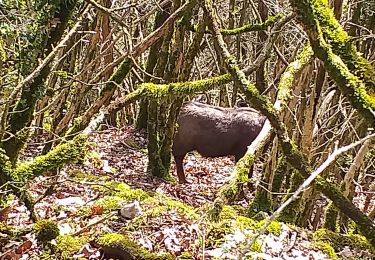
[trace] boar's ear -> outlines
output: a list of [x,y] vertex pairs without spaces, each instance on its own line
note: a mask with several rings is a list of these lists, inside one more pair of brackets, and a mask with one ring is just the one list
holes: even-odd
[[248,107],[248,104],[243,100],[241,99],[236,102],[236,107]]
[[194,101],[201,103],[202,103],[206,104],[208,101],[208,99],[207,94],[200,94],[196,96],[193,100]]

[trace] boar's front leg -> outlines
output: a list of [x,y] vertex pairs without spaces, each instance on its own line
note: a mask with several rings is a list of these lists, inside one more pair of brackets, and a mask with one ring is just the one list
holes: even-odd
[[177,174],[179,181],[179,183],[185,183],[187,182],[185,176],[183,166],[183,160],[185,156],[186,155],[174,155],[174,157],[176,165],[177,170]]

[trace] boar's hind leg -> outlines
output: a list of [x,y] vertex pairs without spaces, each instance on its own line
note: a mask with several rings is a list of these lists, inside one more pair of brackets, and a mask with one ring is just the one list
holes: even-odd
[[179,183],[185,183],[187,182],[185,176],[183,166],[183,160],[185,156],[186,155],[174,155],[174,157],[176,165],[177,170],[177,174],[179,181]]

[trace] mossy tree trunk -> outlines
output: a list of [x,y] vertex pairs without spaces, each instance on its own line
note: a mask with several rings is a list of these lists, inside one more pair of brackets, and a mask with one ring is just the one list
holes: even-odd
[[[259,68],[256,72],[256,86],[261,93],[265,91],[267,87],[266,84],[266,73],[265,75],[266,69],[266,62],[262,62]],[[268,8],[263,1],[259,1],[258,4],[258,11],[260,15],[260,20],[261,18],[262,22],[266,21],[266,20],[268,16]],[[267,38],[267,34],[265,32],[261,31],[259,32],[258,33],[258,39],[260,44],[257,47],[257,53],[260,53],[260,51],[263,47],[263,44]]]
[[[175,78],[179,82],[187,81],[189,77],[191,70],[193,66],[193,62],[200,50],[200,44],[203,38],[206,26],[205,20],[200,20],[197,31],[191,43],[182,58],[182,61],[178,61],[181,64],[179,69],[174,68],[172,72],[172,78]],[[161,156],[163,161],[165,165],[168,165],[168,170],[170,166],[172,143],[176,126],[177,118],[181,107],[183,102],[183,97],[174,97],[172,103],[169,108],[169,112],[168,117],[166,124],[165,132],[164,137],[162,141],[161,152]],[[179,40],[174,42],[175,49],[176,47],[175,55],[182,55],[183,51],[182,47],[183,45],[183,38],[185,29],[186,22],[184,26],[180,27]],[[185,21],[188,20],[191,15],[190,13],[183,18]],[[191,13],[195,10],[190,10]]]
[[[194,58],[198,52],[201,40],[204,32],[201,25],[190,47],[185,53],[184,48],[184,42],[187,23],[190,19],[194,11],[194,5],[192,5],[181,19],[179,26],[169,33],[164,39],[159,56],[158,62],[155,68],[154,73],[159,77],[163,77],[163,81],[170,82],[183,81],[188,79]],[[159,104],[158,111],[158,115],[156,129],[153,127],[150,128],[158,138],[156,139],[148,135],[153,143],[152,148],[158,147],[158,156],[148,158],[152,160],[159,160],[151,163],[156,170],[160,168],[163,172],[158,175],[163,175],[165,179],[170,179],[169,173],[171,161],[171,156],[172,142],[174,134],[177,117],[183,101],[183,97],[169,97],[166,102]],[[172,9],[176,9],[181,5],[181,1],[177,0],[172,3]],[[160,162],[162,165],[155,167]],[[149,101],[150,105],[153,101]]]
[[[161,45],[162,47],[163,40],[161,39],[152,46],[151,47],[147,59],[146,68],[146,72],[151,75],[152,75],[157,64],[159,57],[160,51]],[[149,100],[143,99],[140,103],[138,116],[136,122],[136,127],[138,130],[147,128],[147,122],[148,114],[147,116]],[[161,26],[165,21],[168,17],[171,10],[171,2],[166,6],[162,10],[158,11],[155,17],[153,28],[155,30]],[[144,79],[145,82],[149,82],[151,79],[150,75],[145,74]]]
[[150,100],[148,108],[148,122],[147,126],[148,140],[148,167],[147,171],[154,176],[162,178],[167,179],[169,175],[169,169],[166,169],[164,166],[160,156],[160,137],[158,133],[158,122],[159,124],[158,117],[159,112],[158,110],[159,106],[159,102],[155,100]]
[[[289,172],[289,167],[286,161],[284,156],[282,156],[278,158],[278,159],[274,174],[273,173],[272,186],[271,190],[274,194],[281,193],[282,191],[282,185],[287,173]],[[273,209],[278,205],[281,200],[281,199],[278,198],[278,195],[272,195]]]
[[[148,100],[148,117],[147,122],[148,144],[148,172],[155,176],[169,180],[170,178],[169,172],[170,166],[170,159],[168,163],[165,157],[163,157],[161,151],[165,133],[167,114],[167,108],[170,105],[165,102],[158,102],[154,100]],[[171,43],[175,30],[175,26],[173,26],[165,36],[162,41],[157,52],[157,60],[150,60],[150,67],[154,64],[154,75],[168,82],[171,78],[171,74],[168,70],[167,65],[171,59],[171,51],[170,53]],[[173,1],[170,6],[170,10],[175,11],[180,5],[179,1]],[[161,13],[160,19],[166,19],[167,14]],[[154,82],[160,80],[153,79]],[[157,61],[157,63],[153,64],[152,63]]]
[[[192,9],[189,9],[182,19],[181,23],[175,30],[173,43],[171,46],[171,53],[169,59],[169,66],[166,66],[166,75],[170,75],[164,78],[170,82],[175,82],[179,80],[183,81],[188,79],[187,78],[183,79],[179,77],[186,59],[186,55],[184,55],[185,48],[184,43],[185,36],[186,26],[183,22],[190,19],[192,14]],[[160,145],[160,157],[161,157],[165,167],[170,171],[171,159],[171,151],[176,122],[179,111],[183,101],[183,98],[177,97],[173,97],[169,100],[170,105],[166,106],[165,109],[168,109],[168,113],[163,113],[167,116],[163,120],[164,127],[160,129],[164,132],[160,133],[162,137]],[[180,5],[181,1],[178,0],[173,3],[176,5]]]
[[[66,88],[60,93],[59,98],[56,102],[55,109],[51,109],[52,113],[52,122],[50,131],[46,139],[46,143],[43,148],[42,153],[43,155],[49,152],[55,143],[52,141],[54,137],[55,130],[61,122],[63,122],[65,115],[64,111],[68,110],[67,102],[70,92],[73,89],[68,84],[68,80],[64,79],[60,79],[61,84]],[[74,48],[72,52],[67,57],[67,61],[64,60],[60,62],[55,70],[59,70],[62,69],[70,73],[74,73],[77,60],[77,48]],[[53,94],[50,95],[56,94],[56,90],[54,88],[57,81],[57,75],[53,74],[48,82],[50,90]],[[73,45],[77,37],[73,37],[69,44],[63,49],[67,51],[74,46]],[[42,125],[44,112],[41,116],[41,123]],[[43,97],[49,99],[53,98],[52,97]],[[45,103],[49,102],[46,99]],[[64,55],[65,51],[61,54]],[[68,126],[66,123],[66,129]],[[47,106],[47,104],[44,105]]]
[[[31,36],[35,40],[32,45],[25,48],[22,52],[26,57],[26,62],[21,65],[23,75],[27,75],[36,67],[38,59],[44,58],[51,52],[53,47],[57,45],[63,34],[67,26],[73,12],[75,10],[76,0],[63,0],[54,2],[50,7],[51,12],[49,13],[44,10],[45,6],[39,11],[42,18],[39,22],[34,31],[30,32]],[[13,164],[17,161],[19,152],[24,146],[29,136],[29,130],[25,128],[30,127],[36,105],[36,103],[44,91],[44,83],[50,71],[50,66],[46,65],[40,72],[33,81],[26,85],[22,90],[21,95],[8,120],[9,130],[10,135],[6,137],[6,141],[2,143],[2,147]],[[57,26],[52,28],[47,32],[43,29],[49,20],[54,20],[58,21]],[[33,60],[30,61],[30,53],[34,53]],[[37,49],[37,53],[31,49]]]
[[[250,203],[249,210],[250,214],[254,214],[259,210],[270,212],[272,207],[276,207],[280,200],[275,196],[272,197],[267,194],[271,190],[277,189],[277,192],[286,192],[291,193],[298,187],[300,183],[295,183],[291,178],[292,170],[286,165],[285,161],[275,161],[278,153],[281,153],[279,143],[274,141],[271,146],[269,158],[263,164],[263,170],[261,180],[261,185],[257,187],[254,200]],[[289,64],[281,78],[279,85],[279,89],[292,89],[293,86],[294,96],[300,96],[301,91],[305,90],[309,84],[311,71],[312,69],[310,65],[311,53],[308,48],[305,48],[298,56],[296,61]],[[297,98],[294,97],[293,99],[289,100],[288,105],[289,109],[281,110],[285,125],[295,125],[291,112],[300,109],[298,105]],[[302,210],[301,207],[293,207],[298,204],[303,204],[300,202],[295,202],[295,204],[291,206],[291,211],[298,215],[299,211]],[[284,214],[288,217],[288,222],[294,223],[294,219],[290,219],[290,212]],[[282,191],[280,190],[283,178],[286,178],[285,184]],[[301,136],[297,135],[294,135],[294,140],[299,140]],[[268,182],[269,186],[266,190],[262,187]],[[285,104],[288,100],[285,100],[281,97],[277,97],[277,99],[283,99]],[[273,187],[273,182],[275,181],[277,186]],[[285,211],[289,211],[288,207]],[[279,93],[284,92],[280,90]]]
[[[247,16],[247,10],[249,6],[249,2],[248,0],[244,0],[243,3],[242,8],[240,12],[240,16],[238,26],[239,27],[244,26],[242,25],[246,22]],[[240,62],[244,59],[241,57],[246,56],[245,52],[241,45],[241,35],[237,35],[236,38],[236,56],[238,61]],[[236,104],[238,92],[238,86],[235,81],[233,85],[233,89],[231,101],[231,105],[233,108]]]
[[[314,127],[316,123],[317,112],[320,94],[321,94],[325,80],[325,70],[320,66],[319,62],[317,66],[310,66],[310,70],[314,69],[317,71],[316,76],[311,70],[312,80],[315,75],[315,83],[312,88],[304,88],[304,95],[303,99],[307,101],[303,109],[300,113],[302,129],[302,134],[300,138],[300,143],[299,145],[311,164],[314,155],[312,151],[313,147],[314,131]],[[316,201],[319,197],[316,190],[314,186],[312,186],[311,189],[306,190],[301,197],[302,197],[304,207],[297,221],[297,224],[304,227],[308,224],[314,209],[314,205]],[[305,85],[310,85],[311,83],[306,79]]]
[[[102,43],[103,49],[105,49],[103,61],[103,65],[106,66],[110,64],[114,61],[114,50],[112,42],[112,38],[111,31],[112,29],[110,23],[110,18],[108,14],[103,14],[99,16],[100,20],[99,29],[100,38]],[[117,112],[112,112],[107,115],[105,120],[108,125],[112,126],[117,127]],[[113,72],[113,68],[112,68],[108,70],[107,69],[103,77],[104,80],[108,80]],[[104,8],[110,8],[113,2],[109,0],[102,0]]]

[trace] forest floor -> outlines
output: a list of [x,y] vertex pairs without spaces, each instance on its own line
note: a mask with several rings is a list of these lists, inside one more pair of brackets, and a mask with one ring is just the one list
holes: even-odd
[[[28,191],[36,198],[40,198],[34,209],[40,218],[57,221],[61,235],[72,235],[73,240],[57,241],[59,253],[55,259],[69,258],[94,259],[101,259],[102,248],[91,240],[103,233],[122,233],[151,252],[169,252],[174,258],[187,259],[212,259],[216,257],[224,259],[236,259],[246,251],[247,231],[241,228],[229,234],[227,226],[210,226],[202,214],[215,199],[219,188],[231,175],[234,164],[232,158],[203,158],[193,152],[186,157],[184,166],[188,184],[169,183],[146,174],[147,161],[146,148],[146,136],[130,127],[120,129],[111,129],[98,132],[92,135],[88,147],[88,155],[83,163],[69,166],[59,170],[57,174],[39,177],[29,184]],[[326,254],[329,248],[323,253],[312,239],[305,231],[280,223],[276,232],[267,232],[259,238],[264,242],[258,244],[258,251],[250,256],[266,259],[330,259]],[[41,259],[43,249],[37,243],[34,233],[30,232],[19,240],[9,241],[0,236],[0,259]],[[14,199],[7,209],[0,212],[0,220],[12,227],[19,229],[29,227],[33,224],[29,219],[29,212]],[[26,160],[32,159],[42,149],[42,140],[32,140],[21,156]],[[135,215],[129,220],[118,215],[123,207],[135,210]],[[367,258],[365,251],[342,250],[341,254]],[[234,203],[245,207],[252,195],[248,190],[244,198]],[[145,199],[143,194],[156,194],[160,194],[153,200]],[[131,195],[118,195],[125,189]],[[46,189],[52,189],[51,195],[45,194]],[[128,184],[132,191],[125,186],[121,186],[122,182]],[[137,192],[133,193],[135,188],[148,193]],[[177,178],[173,164],[173,175]],[[82,240],[76,239],[83,236]]]

